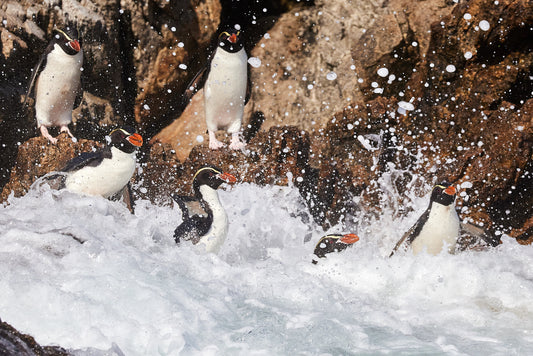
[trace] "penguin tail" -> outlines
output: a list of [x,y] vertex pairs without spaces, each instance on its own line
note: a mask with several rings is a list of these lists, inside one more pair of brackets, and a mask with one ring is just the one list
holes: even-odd
[[31,185],[30,190],[42,190],[45,185],[48,185],[51,189],[58,190],[65,188],[66,174],[62,172],[50,172],[39,178]]

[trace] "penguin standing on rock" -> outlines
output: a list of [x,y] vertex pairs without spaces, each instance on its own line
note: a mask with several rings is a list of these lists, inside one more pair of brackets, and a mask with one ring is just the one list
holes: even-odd
[[61,171],[48,173],[33,184],[41,185],[45,183],[56,189],[66,189],[77,193],[89,195],[97,195],[107,198],[118,198],[123,197],[130,210],[133,210],[133,200],[131,194],[130,180],[136,168],[136,149],[142,145],[144,139],[130,127],[123,127],[112,131],[108,137],[108,145],[100,150],[85,152],[69,161]]
[[225,145],[216,139],[216,131],[224,130],[232,135],[229,147],[234,150],[243,150],[246,144],[241,140],[240,133],[244,111],[244,107],[250,98],[251,86],[249,82],[247,56],[242,39],[242,34],[239,25],[234,25],[221,32],[218,37],[218,46],[210,57],[209,63],[193,80],[185,96],[189,99],[195,90],[199,89],[203,84],[204,90],[204,100],[206,121],[209,137],[209,148],[217,150]]
[[236,178],[232,175],[222,171],[215,167],[208,166],[199,169],[194,176],[193,181],[194,196],[182,196],[175,194],[171,195],[182,211],[182,222],[175,230],[174,237],[177,244],[182,240],[191,240],[193,244],[204,244],[206,252],[218,252],[226,238],[228,225],[227,215],[218,197],[217,189],[224,183],[232,184],[236,182]]
[[410,246],[415,255],[425,250],[430,254],[435,255],[439,254],[446,243],[449,253],[455,253],[456,244],[460,233],[460,221],[455,206],[456,188],[447,182],[444,182],[434,187],[431,194],[429,206],[418,220],[397,243],[389,257],[397,251],[400,246],[405,245]]
[[24,103],[25,105],[35,83],[35,113],[38,127],[42,135],[55,145],[57,138],[52,137],[48,131],[48,127],[59,126],[61,132],[66,132],[70,137],[74,138],[68,127],[72,120],[72,109],[78,106],[81,101],[81,70],[83,62],[83,52],[78,37],[78,31],[71,25],[63,30],[55,28],[53,37],[34,69]]
[[[355,242],[359,241],[359,237],[354,234],[332,234],[322,237],[315,246],[314,255],[319,258],[325,258],[327,254],[334,252],[340,252],[344,250],[348,247],[353,245]],[[315,258],[312,261],[313,264],[317,264],[318,262]]]

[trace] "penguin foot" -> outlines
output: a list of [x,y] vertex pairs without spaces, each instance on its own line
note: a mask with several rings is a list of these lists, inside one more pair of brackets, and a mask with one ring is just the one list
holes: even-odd
[[74,136],[70,131],[68,127],[68,126],[64,125],[66,126],[61,126],[60,128],[60,132],[65,132],[71,137],[74,142],[78,141],[77,140]]
[[46,126],[42,125],[44,126],[40,126],[41,135],[49,140],[52,144],[56,144],[58,140],[58,139],[51,136],[48,131]]
[[217,139],[215,133],[216,132],[210,131],[208,129],[209,135],[209,148],[215,150],[219,149],[225,146],[224,145],[224,144],[218,140]]
[[243,150],[245,147],[246,145],[247,144],[240,140],[240,139],[238,135],[233,135],[230,143],[229,148],[233,150]]
[[221,142],[217,140],[214,141],[210,140],[209,144],[209,148],[215,150],[217,150],[225,146],[224,145],[222,142]]

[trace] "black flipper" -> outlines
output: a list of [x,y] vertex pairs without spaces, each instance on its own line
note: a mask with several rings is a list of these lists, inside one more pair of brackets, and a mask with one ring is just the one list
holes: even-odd
[[410,246],[416,236],[418,236],[423,227],[423,222],[428,220],[430,209],[429,207],[410,229],[409,229],[397,243],[392,251],[389,256],[390,257],[403,245],[405,244],[405,247]]
[[23,107],[26,107],[28,98],[29,98],[34,87],[39,74],[43,70],[46,65],[46,60],[48,55],[54,48],[54,43],[49,43],[44,52],[40,57],[38,61],[33,70],[23,104]]
[[61,171],[68,172],[75,171],[87,166],[91,166],[94,167],[101,163],[104,158],[111,158],[111,152],[110,147],[106,147],[106,148],[92,152],[83,152],[78,156],[70,160]]
[[461,245],[461,250],[465,250],[474,247],[479,246],[479,243],[483,241],[485,243],[489,246],[495,247],[502,243],[501,239],[481,227],[468,223],[461,222],[460,227],[460,237],[457,244]]
[[[198,243],[199,239],[209,231],[213,221],[213,215],[211,210],[207,206],[204,201],[195,197],[183,196],[176,194],[172,194],[171,196],[178,205],[182,213],[182,218],[183,222],[174,230],[174,240],[179,244],[182,239],[187,240],[191,240],[193,244]],[[198,203],[204,213],[200,214],[191,214],[191,210],[189,208],[188,203]]]
[[185,108],[190,102],[195,93],[203,87],[207,78],[209,71],[210,67],[209,65],[202,68],[194,77],[190,82],[185,91],[182,97],[182,106]]

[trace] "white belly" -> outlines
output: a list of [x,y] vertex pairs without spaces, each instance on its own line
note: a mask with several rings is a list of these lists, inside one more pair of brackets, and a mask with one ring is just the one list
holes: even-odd
[[36,91],[35,95],[36,101],[35,106],[38,125],[53,126],[68,125],[72,120],[72,113],[74,102],[80,86],[81,67],[83,62],[83,55],[82,51],[73,56],[67,55],[56,44],[56,48],[48,55],[45,69],[40,73],[36,87]]
[[208,202],[213,214],[213,222],[207,234],[200,239],[199,244],[204,246],[206,252],[217,253],[220,249],[226,238],[228,229],[228,219],[225,211],[219,200],[217,192],[211,188],[204,186],[200,187],[204,199]]
[[425,250],[430,254],[435,255],[439,254],[442,250],[446,242],[449,251],[447,252],[454,253],[457,239],[459,235],[460,222],[453,204],[449,206],[444,206],[434,202],[427,222],[417,238],[412,242],[411,246],[412,250],[415,255]]
[[240,128],[244,111],[245,100],[247,85],[247,56],[244,49],[236,53],[228,53],[218,48],[211,64],[210,72],[207,80],[204,86],[204,91],[206,119],[208,130],[215,131],[220,129],[224,129],[231,133],[238,132]]
[[100,165],[96,167],[87,167],[69,174],[65,182],[67,189],[79,193],[90,195],[99,195],[107,198],[117,193],[125,187],[131,178],[134,172],[136,163],[135,158],[135,153],[127,154],[113,147],[113,159],[104,159]]

